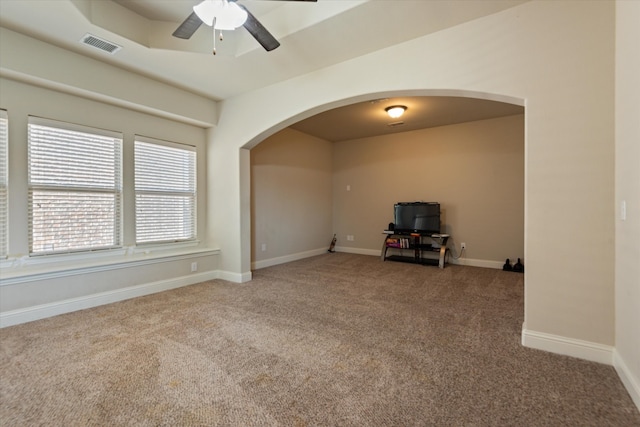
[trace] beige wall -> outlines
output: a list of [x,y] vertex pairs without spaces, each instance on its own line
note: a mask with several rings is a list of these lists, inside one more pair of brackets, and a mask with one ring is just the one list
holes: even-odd
[[[524,115],[513,116],[342,142],[334,144],[334,228],[340,239],[339,248],[366,249],[379,253],[382,240],[382,232],[393,219],[393,206],[395,202],[432,201],[441,203],[441,231],[451,235],[450,247],[456,246],[454,253],[459,255],[460,241],[468,244],[462,262],[501,268],[506,258],[524,258]],[[353,241],[346,241],[347,234],[355,236]]]
[[291,129],[285,129],[269,138],[251,150],[252,259],[255,267],[261,267],[311,255],[326,252],[332,236],[332,222],[331,211],[332,197],[331,176],[332,172],[331,143]]
[[[250,223],[242,218],[240,207],[249,204],[250,195],[240,189],[244,171],[239,149],[251,147],[295,121],[336,106],[393,94],[474,96],[525,104],[525,318],[523,344],[610,363],[614,338],[614,70],[615,2],[606,1],[575,2],[565,1],[532,1],[484,18],[478,19],[261,89],[222,102],[219,126],[210,134],[209,169],[234,182],[209,186],[211,240],[225,248],[220,267],[241,274],[250,270],[250,254],[244,248],[251,246]],[[277,98],[278,109],[271,107]]]
[[[617,1],[616,21],[616,154],[616,216],[615,220],[616,256],[615,270],[616,294],[616,327],[615,344],[616,350],[615,365],[636,404],[640,409],[640,24],[640,1]],[[626,201],[626,219],[622,220],[621,204]]]
[[101,101],[105,103],[202,127],[213,126],[217,117],[217,104],[209,99],[105,63],[20,34],[5,28],[0,28],[0,60],[1,64],[0,76],[55,89],[82,97]]
[[[524,248],[524,115],[513,116],[336,143],[331,143],[288,128],[268,138],[251,150],[252,259],[256,268],[325,252],[332,234],[337,233],[338,250],[379,256],[382,239],[382,231],[393,218],[393,204],[399,201],[437,201],[441,203],[442,231],[453,235],[449,247],[455,246],[454,255],[459,255],[459,241],[467,244],[466,254],[457,263],[501,268],[505,258],[523,258]],[[347,241],[347,234],[355,236],[353,241]]]
[[[9,121],[9,237],[8,260],[0,260],[0,325],[4,326],[185,285],[218,277],[218,260],[215,251],[208,248],[206,242],[207,217],[206,212],[207,199],[206,131],[200,127],[156,116],[87,98],[5,78],[0,78],[0,108],[7,109]],[[27,139],[27,124],[29,115],[121,132],[123,136],[123,250],[100,251],[90,254],[77,254],[29,258]],[[187,245],[160,245],[135,248],[135,210],[133,144],[136,134],[195,146],[198,157],[198,219],[197,224],[198,242]],[[197,271],[192,271],[191,264],[197,262]],[[153,97],[159,88],[153,83]]]

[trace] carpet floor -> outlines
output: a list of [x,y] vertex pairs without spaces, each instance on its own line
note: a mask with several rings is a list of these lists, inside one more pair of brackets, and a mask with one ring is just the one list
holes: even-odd
[[0,425],[5,426],[538,426],[640,426],[640,415],[612,367],[522,347],[520,343],[523,318],[523,274],[450,264],[445,269],[382,261],[378,257],[334,253],[258,270],[250,283],[238,284],[217,280],[19,325],[0,330]]

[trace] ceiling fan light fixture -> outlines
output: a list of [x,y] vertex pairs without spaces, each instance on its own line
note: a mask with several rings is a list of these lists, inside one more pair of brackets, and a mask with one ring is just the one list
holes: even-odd
[[385,110],[390,117],[395,119],[401,117],[407,109],[407,107],[405,106],[399,105],[396,105],[385,108]]
[[247,19],[248,15],[246,11],[234,2],[229,3],[227,0],[205,0],[193,7],[193,10],[200,20],[208,26],[213,26],[215,20],[215,29],[220,30],[233,30],[243,25]]

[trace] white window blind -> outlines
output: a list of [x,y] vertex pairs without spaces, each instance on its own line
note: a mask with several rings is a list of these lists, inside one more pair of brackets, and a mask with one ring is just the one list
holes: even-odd
[[196,153],[194,147],[164,142],[137,136],[135,142],[135,183],[136,205],[136,243],[169,242],[192,240],[196,238]]
[[8,250],[8,116],[6,110],[0,110],[0,258],[6,257]]
[[30,117],[28,128],[29,196],[29,217],[30,251],[34,255],[65,252],[84,251],[119,247],[121,243],[121,169],[122,135],[118,133]]

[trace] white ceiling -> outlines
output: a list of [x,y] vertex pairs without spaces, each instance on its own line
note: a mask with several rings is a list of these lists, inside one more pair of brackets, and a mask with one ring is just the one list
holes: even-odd
[[[213,37],[210,28],[203,25],[190,40],[181,40],[170,35],[190,13],[197,0],[0,0],[0,26],[78,53],[146,76],[216,100],[223,100],[381,49],[509,8],[526,0],[321,0],[317,2],[287,1],[239,0],[280,42],[282,46],[271,52],[266,52],[243,28],[225,33],[224,42],[216,41],[218,55],[212,55]],[[409,131],[409,120],[431,126],[478,119],[477,110],[484,110],[483,116],[515,114],[514,110],[505,110],[491,101],[471,100],[473,109],[459,98],[456,109],[442,104],[449,112],[440,114],[441,120],[418,119],[417,114],[437,111],[439,98],[429,99],[403,100],[416,105],[407,112],[405,128],[401,126],[392,131]],[[363,106],[352,106],[338,114],[326,114],[299,124],[299,129],[327,129],[326,119],[338,120],[348,115],[352,129],[368,129]],[[113,55],[79,43],[80,39],[88,32],[123,47]],[[338,135],[334,132],[328,139],[335,140],[345,139],[346,134]],[[475,111],[476,115],[464,116],[463,111]],[[391,132],[384,123],[385,133]]]

